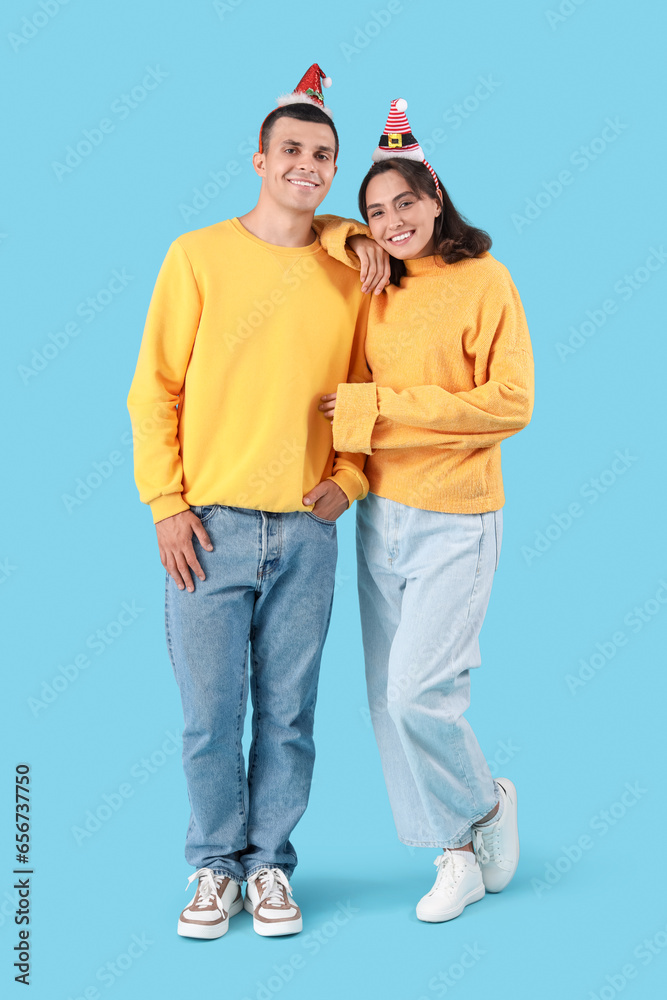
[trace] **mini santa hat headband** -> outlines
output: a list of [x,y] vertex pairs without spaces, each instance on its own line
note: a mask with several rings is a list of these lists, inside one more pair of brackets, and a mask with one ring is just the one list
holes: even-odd
[[[329,88],[332,84],[331,78],[325,75],[318,64],[312,64],[297,85],[293,92],[281,95],[277,100],[277,107],[283,107],[291,104],[304,103],[316,106],[333,120],[333,111],[324,104],[324,98],[322,90]],[[259,141],[259,152],[263,152],[262,135],[263,122],[260,128]]]
[[438,195],[442,197],[440,186],[434,170],[425,158],[422,148],[413,135],[405,112],[408,106],[407,101],[403,99],[394,99],[391,103],[391,107],[386,124],[378,145],[372,156],[373,162],[378,162],[384,159],[396,157],[403,157],[422,162],[430,172],[433,178]]

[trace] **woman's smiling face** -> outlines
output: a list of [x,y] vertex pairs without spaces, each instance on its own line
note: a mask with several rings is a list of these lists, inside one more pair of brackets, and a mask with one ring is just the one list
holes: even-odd
[[441,213],[442,207],[439,200],[418,196],[411,190],[407,181],[398,171],[392,169],[374,176],[368,184],[366,191],[366,204],[369,227],[374,240],[394,257],[400,259],[411,259],[432,255],[434,251],[434,220]]

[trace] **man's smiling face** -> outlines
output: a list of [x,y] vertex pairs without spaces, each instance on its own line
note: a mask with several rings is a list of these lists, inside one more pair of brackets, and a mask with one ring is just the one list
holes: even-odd
[[263,183],[270,198],[283,208],[299,211],[314,212],[328,192],[337,169],[334,163],[334,135],[329,125],[284,117],[277,120],[271,130],[268,147],[264,152],[255,154],[255,168],[263,179]]

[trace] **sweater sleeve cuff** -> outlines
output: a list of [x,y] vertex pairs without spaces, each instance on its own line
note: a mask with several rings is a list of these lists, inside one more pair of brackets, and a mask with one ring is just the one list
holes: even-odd
[[371,437],[378,416],[377,389],[375,382],[365,382],[363,383],[342,383],[338,385],[333,424],[333,437],[334,447],[337,452],[346,452],[372,454]]
[[367,492],[367,487],[360,477],[353,472],[347,469],[338,469],[332,476],[328,477],[340,487],[346,495],[350,508],[355,500],[363,499]]
[[181,492],[159,496],[150,502],[150,506],[155,523],[181,512],[190,509],[189,505],[185,501]]
[[313,225],[322,246],[330,256],[355,269],[360,271],[360,262],[358,257],[347,243],[348,238],[355,235],[365,235],[370,237],[370,230],[364,223],[351,219],[344,219],[334,216],[323,215],[315,217]]

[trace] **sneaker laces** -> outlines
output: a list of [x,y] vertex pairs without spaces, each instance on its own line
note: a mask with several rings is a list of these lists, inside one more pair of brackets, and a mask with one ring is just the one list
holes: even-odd
[[199,908],[209,907],[214,898],[219,902],[219,899],[217,891],[223,881],[223,876],[216,876],[212,870],[208,868],[200,868],[194,874],[189,877],[186,887],[186,892],[191,884],[196,878],[199,878],[198,895],[191,905],[195,905]]
[[500,832],[498,823],[491,823],[488,828],[481,827],[473,827],[472,831],[473,847],[474,852],[480,865],[492,862],[496,863],[501,860],[500,843]]
[[267,903],[268,905],[281,906],[285,899],[285,891],[292,897],[292,889],[286,876],[282,870],[273,868],[274,869],[262,869],[248,879],[249,882],[258,881],[261,890],[259,904]]
[[438,856],[433,863],[438,869],[438,873],[434,884],[428,895],[430,895],[438,889],[443,880],[448,879],[452,887],[459,880],[463,873],[462,862],[458,864],[455,862],[453,854],[449,849],[445,849],[442,855]]

